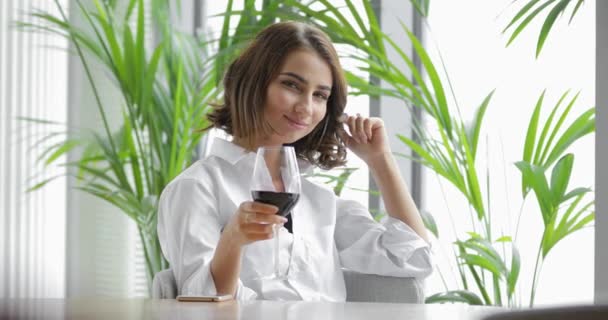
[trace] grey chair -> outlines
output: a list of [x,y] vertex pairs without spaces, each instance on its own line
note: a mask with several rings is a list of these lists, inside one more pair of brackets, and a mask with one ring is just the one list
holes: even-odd
[[[402,303],[421,303],[425,300],[421,281],[414,278],[402,278],[365,274],[344,270],[344,275],[347,294],[347,301],[358,302],[379,302]],[[174,299],[177,294],[176,282],[171,268],[158,272],[153,279],[152,292],[152,297],[156,299]]]

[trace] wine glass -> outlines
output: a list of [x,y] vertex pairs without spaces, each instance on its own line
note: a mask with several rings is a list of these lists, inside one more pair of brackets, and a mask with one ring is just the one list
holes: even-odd
[[[286,218],[299,200],[301,189],[300,175],[294,148],[290,146],[269,146],[258,148],[251,183],[251,192],[253,200],[259,202],[276,206],[280,209],[276,213]],[[280,268],[280,259],[279,255],[280,247],[280,243],[279,236],[280,226],[276,225],[273,228],[275,241],[274,244],[274,276],[270,278],[284,280],[287,278],[286,271],[283,275]]]

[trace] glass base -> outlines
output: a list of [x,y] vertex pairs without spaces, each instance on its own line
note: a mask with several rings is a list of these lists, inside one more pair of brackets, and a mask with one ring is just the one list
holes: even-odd
[[277,275],[273,274],[271,275],[263,276],[252,278],[255,280],[276,280],[281,281],[288,280],[288,276],[286,275]]
[[288,279],[287,275],[274,275],[270,278],[273,280],[279,280],[281,281],[288,280]]

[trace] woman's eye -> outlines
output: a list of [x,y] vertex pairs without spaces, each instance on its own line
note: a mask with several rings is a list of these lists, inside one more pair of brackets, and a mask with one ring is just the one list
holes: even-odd
[[319,98],[323,100],[328,100],[328,96],[322,93],[315,93],[315,95],[314,93],[315,97]]
[[284,86],[285,85],[287,87],[295,89],[298,89],[298,85],[295,82],[291,81],[287,81],[287,80],[282,82]]

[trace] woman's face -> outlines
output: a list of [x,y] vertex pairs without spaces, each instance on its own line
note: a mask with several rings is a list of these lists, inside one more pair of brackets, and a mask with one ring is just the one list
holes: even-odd
[[331,70],[328,64],[312,50],[296,50],[287,56],[276,78],[271,81],[268,88],[264,113],[265,118],[272,128],[272,134],[261,141],[261,145],[279,145],[292,143],[308,135],[322,120],[326,113],[327,103],[331,90],[331,86],[333,82]]

